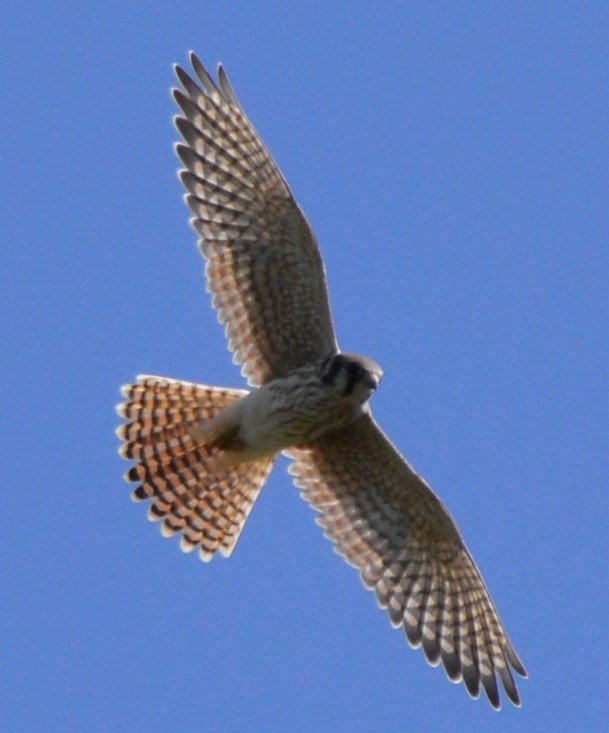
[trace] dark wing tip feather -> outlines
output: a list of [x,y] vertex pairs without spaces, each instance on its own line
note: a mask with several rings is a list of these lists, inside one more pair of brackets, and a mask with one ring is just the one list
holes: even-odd
[[183,143],[178,142],[173,146],[176,154],[180,160],[188,170],[192,171],[197,165],[201,163],[201,159],[191,147]]
[[196,194],[197,188],[200,182],[198,178],[192,173],[189,170],[183,169],[178,172],[178,176],[182,184],[191,196],[198,200],[197,193]]
[[230,103],[238,107],[240,107],[238,100],[222,64],[219,64],[218,69],[218,78],[221,91],[225,99]]
[[441,654],[439,641],[437,637],[429,638],[423,634],[422,641],[423,650],[430,665],[434,667],[438,666],[441,660]]
[[216,84],[207,70],[194,51],[190,51],[189,58],[192,67],[195,73],[207,92],[211,94],[218,91]]
[[174,88],[172,91],[172,95],[176,103],[186,118],[192,121],[199,114],[199,110],[193,100],[180,89]]
[[[195,98],[202,93],[201,89],[188,73],[180,66],[176,64],[174,67],[174,71],[178,80],[184,89],[191,97]],[[173,92],[182,90],[173,89]]]
[[178,132],[186,143],[195,149],[200,139],[200,137],[191,121],[180,115],[174,115],[173,122]]
[[458,655],[455,651],[449,652],[442,648],[441,653],[442,663],[449,679],[454,682],[460,682],[462,679],[461,667]]
[[400,628],[403,622],[403,612],[401,607],[397,604],[392,604],[390,601],[386,609],[390,619],[391,624],[395,628]]
[[409,644],[412,648],[416,649],[420,648],[422,643],[420,630],[418,626],[409,624],[404,620],[403,625],[404,632],[406,636],[407,640]]
[[520,696],[512,675],[510,669],[509,665],[506,664],[504,667],[499,669],[498,673],[500,677],[505,691],[508,697],[515,706],[520,707],[521,705]]
[[184,201],[193,215],[193,216],[189,221],[190,224],[201,237],[205,236],[202,228],[206,225],[201,219],[201,200],[195,195],[189,193],[184,195]]
[[494,709],[499,710],[501,705],[498,687],[496,677],[493,670],[490,674],[482,676],[482,684],[488,699],[491,705]]
[[515,650],[512,645],[508,643],[506,649],[506,653],[508,660],[510,664],[513,668],[521,677],[526,678],[529,676],[523,664]]
[[474,664],[467,665],[462,665],[462,679],[468,692],[472,698],[477,699],[480,693],[480,680],[478,672]]

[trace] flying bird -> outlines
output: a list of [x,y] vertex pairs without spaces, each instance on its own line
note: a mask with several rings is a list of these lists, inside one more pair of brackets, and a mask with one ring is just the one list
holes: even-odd
[[217,387],[154,376],[141,376],[121,389],[125,400],[117,409],[126,422],[118,428],[121,456],[136,463],[126,473],[127,481],[135,483],[134,500],[150,500],[149,519],[160,520],[163,536],[180,534],[183,551],[197,550],[206,562],[218,552],[228,557],[233,551],[254,504],[280,452],[292,460],[289,470],[304,499],[319,513],[317,521],[340,555],[359,571],[364,586],[372,590],[394,627],[402,627],[411,646],[422,648],[431,665],[442,663],[450,680],[462,681],[473,698],[483,688],[492,707],[500,708],[498,679],[512,703],[521,705],[512,670],[524,677],[527,673],[510,640],[479,571],[446,507],[384,434],[372,416],[369,400],[382,378],[382,369],[372,358],[340,351],[333,327],[323,263],[315,236],[280,170],[242,108],[221,65],[216,83],[193,52],[190,57],[194,78],[178,65],[174,69],[182,88],[172,92],[181,112],[174,120],[182,139],[175,149],[184,166],[180,174],[206,266],[207,285],[220,322],[224,324],[229,348],[252,390]]

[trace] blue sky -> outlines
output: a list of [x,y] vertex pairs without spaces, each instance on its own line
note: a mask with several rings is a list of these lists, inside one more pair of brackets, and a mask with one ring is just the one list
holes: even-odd
[[[599,2],[428,3],[228,2],[117,3],[31,3],[2,10],[2,217],[3,242],[1,339],[3,507],[0,702],[6,731],[332,731],[599,730],[607,724],[608,474],[607,466],[609,217],[608,212],[609,5]],[[386,372],[372,407],[382,426],[448,505],[484,575],[531,678],[520,685],[524,707],[495,713],[482,701],[474,702],[411,649],[325,540],[280,463],[259,500],[233,558],[205,565],[175,548],[130,500],[114,433],[119,386],[141,372],[242,387],[204,289],[200,260],[175,172],[171,64],[185,61],[191,47],[212,67],[222,60],[241,101],[278,161],[316,231],[326,261],[335,322],[342,347],[373,356]]]

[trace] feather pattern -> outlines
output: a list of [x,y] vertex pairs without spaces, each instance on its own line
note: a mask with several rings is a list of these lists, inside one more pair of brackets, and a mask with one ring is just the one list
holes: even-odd
[[387,610],[393,625],[402,627],[411,646],[422,649],[432,666],[442,662],[449,678],[454,681],[462,680],[470,694],[476,698],[481,684],[492,706],[499,708],[500,702],[496,679],[500,678],[507,695],[514,704],[520,705],[520,697],[509,667],[524,677],[526,672],[507,635],[485,584],[448,511],[426,483],[395,449],[370,416],[366,415],[343,430],[326,434],[312,445],[285,451],[293,460],[290,471],[303,496],[319,514],[318,522],[339,553],[360,572],[364,585],[374,591],[379,605]]
[[122,388],[126,401],[118,406],[118,413],[128,421],[117,429],[118,437],[124,441],[119,453],[124,457],[138,462],[124,474],[127,481],[138,484],[132,495],[135,501],[151,499],[148,515],[152,521],[162,520],[161,531],[165,537],[181,532],[181,548],[187,552],[198,548],[201,559],[210,560],[218,549],[225,557],[231,554],[256,499],[274,463],[274,457],[246,462],[226,469],[218,459],[219,449],[200,444],[193,437],[199,424],[218,415],[228,406],[248,393],[244,390],[225,389],[151,376],[139,376],[137,383]]
[[285,376],[294,368],[317,361],[335,352],[337,347],[331,318],[324,267],[314,235],[275,162],[239,104],[221,66],[217,86],[196,56],[192,53],[191,61],[198,83],[178,65],[175,70],[184,90],[174,89],[174,97],[182,112],[174,122],[184,141],[175,147],[184,167],[179,176],[188,193],[185,200],[193,213],[192,224],[200,236],[199,247],[206,260],[207,284],[219,319],[225,326],[230,350],[251,385],[260,385],[274,378]]

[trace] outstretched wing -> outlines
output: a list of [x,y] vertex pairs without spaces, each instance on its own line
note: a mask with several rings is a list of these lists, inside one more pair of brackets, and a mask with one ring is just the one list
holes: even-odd
[[507,636],[486,586],[449,513],[424,480],[417,475],[386,437],[370,416],[364,416],[348,428],[324,436],[313,445],[285,452],[295,461],[290,467],[296,485],[303,489],[302,495],[320,514],[317,521],[348,562],[359,570],[365,586],[374,590],[380,606],[387,609],[393,626],[402,626],[411,645],[422,648],[432,666],[442,662],[450,679],[463,682],[471,695],[477,698],[481,684],[492,706],[498,709],[500,702],[496,676],[500,679],[510,700],[519,706],[519,695],[510,667],[524,677],[526,672]]
[[207,285],[220,321],[225,325],[229,346],[250,384],[258,385],[334,353],[337,349],[331,318],[324,267],[313,233],[276,164],[242,109],[220,65],[217,86],[193,52],[190,59],[198,84],[178,65],[175,71],[185,91],[174,89],[174,97],[182,112],[174,121],[185,143],[178,143],[175,150],[186,168],[179,175],[187,191],[186,201],[194,215],[191,223],[200,236],[199,247],[206,260]]

